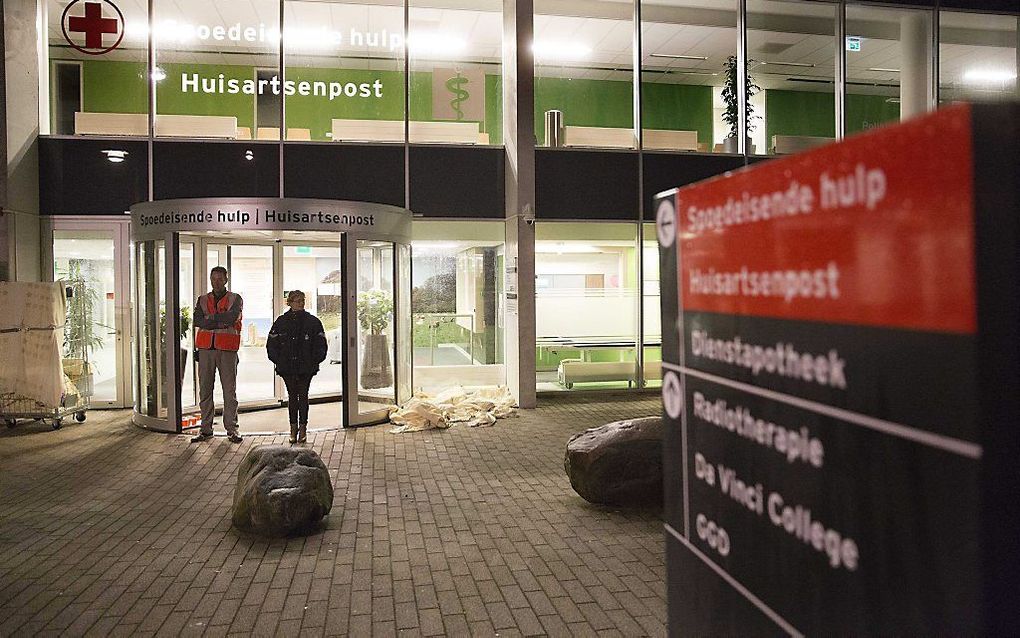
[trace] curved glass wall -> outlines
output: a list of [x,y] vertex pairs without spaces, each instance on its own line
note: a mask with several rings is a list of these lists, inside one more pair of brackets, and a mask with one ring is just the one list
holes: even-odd
[[[333,232],[295,231],[174,232],[180,248],[175,260],[166,254],[166,241],[149,239],[136,241],[133,247],[135,270],[132,277],[135,294],[136,422],[148,428],[173,432],[198,425],[197,369],[192,316],[197,297],[209,290],[209,271],[216,265],[228,268],[228,289],[241,295],[244,301],[236,386],[241,410],[281,406],[287,399],[285,388],[266,352],[266,339],[273,320],[288,310],[284,303],[288,292],[296,289],[305,292],[306,310],[318,316],[326,332],[328,350],[309,391],[313,401],[342,403],[345,409],[334,411],[333,426],[376,423],[388,417],[388,407],[410,398],[412,366],[411,273],[410,244],[391,241],[351,238],[346,269],[343,255],[345,235]],[[176,409],[174,395],[165,389],[173,386],[167,364],[168,351],[180,356],[180,423],[169,422]],[[172,295],[176,295],[182,340],[178,346],[166,342]],[[218,410],[222,403],[222,387],[218,378],[213,391]],[[167,281],[167,267],[177,263],[176,276]],[[347,344],[343,337],[345,330],[351,335]],[[349,389],[350,402],[345,399],[345,387]]]

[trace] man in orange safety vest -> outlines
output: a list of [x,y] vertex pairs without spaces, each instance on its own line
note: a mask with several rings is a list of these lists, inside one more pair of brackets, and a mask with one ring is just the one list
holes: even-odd
[[213,437],[214,400],[213,396],[215,377],[218,370],[223,394],[223,423],[231,442],[239,443],[242,439],[238,432],[237,413],[236,380],[242,325],[241,321],[243,301],[241,296],[226,289],[228,274],[223,266],[215,266],[210,273],[211,292],[201,295],[196,302],[193,316],[196,329],[195,343],[198,353],[201,420],[200,433],[192,438],[192,442],[202,441]]

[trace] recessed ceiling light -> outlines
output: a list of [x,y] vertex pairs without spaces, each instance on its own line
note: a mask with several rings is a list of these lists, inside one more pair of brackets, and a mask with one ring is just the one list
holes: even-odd
[[537,41],[533,43],[532,48],[535,57],[550,60],[577,60],[585,58],[591,53],[591,48],[581,43],[575,42],[551,41]]
[[651,53],[650,57],[664,58],[675,59],[706,61],[709,57],[705,56],[681,55],[674,54]]
[[812,63],[794,62],[772,61],[760,61],[759,63],[762,65],[776,65],[798,67],[812,68],[816,66],[816,65]]
[[1004,83],[1017,78],[1017,74],[1010,71],[999,69],[969,69],[964,73],[963,78],[964,82],[979,83]]

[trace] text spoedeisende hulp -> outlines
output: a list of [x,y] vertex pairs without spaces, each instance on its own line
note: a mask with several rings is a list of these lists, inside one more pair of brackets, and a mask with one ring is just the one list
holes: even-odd
[[138,219],[140,226],[144,227],[153,225],[236,224],[243,226],[253,222],[256,225],[260,223],[275,224],[353,226],[375,226],[375,214],[362,215],[339,213],[331,213],[319,210],[314,212],[270,209],[255,209],[254,214],[250,211],[241,209],[227,210],[218,209],[214,211],[205,209],[196,211],[169,211],[153,214],[140,214]]

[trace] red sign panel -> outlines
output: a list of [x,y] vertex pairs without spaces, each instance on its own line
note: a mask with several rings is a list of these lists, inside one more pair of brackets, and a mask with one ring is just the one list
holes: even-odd
[[968,334],[975,332],[972,144],[968,105],[950,107],[916,121],[851,138],[841,143],[702,182],[678,191],[675,204],[680,249],[679,272],[683,309],[730,314]]

